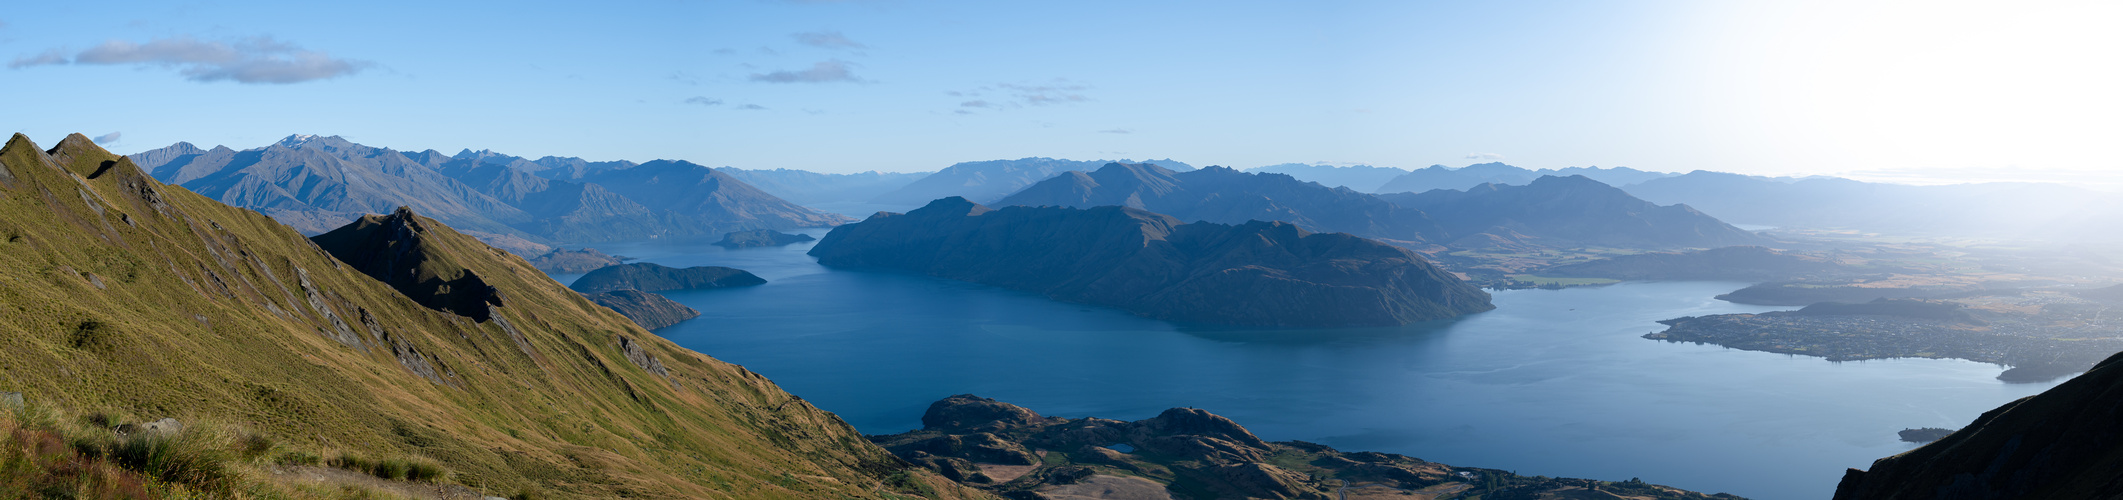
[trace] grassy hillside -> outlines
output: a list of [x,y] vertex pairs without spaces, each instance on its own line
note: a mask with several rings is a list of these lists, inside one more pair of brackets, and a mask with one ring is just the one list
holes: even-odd
[[[420,247],[475,275],[501,297],[485,322],[429,308],[334,258],[300,234],[258,213],[231,207],[153,180],[124,157],[104,151],[77,133],[46,153],[18,133],[0,151],[0,345],[0,391],[21,391],[34,407],[62,408],[66,426],[105,425],[173,417],[195,428],[217,428],[242,437],[257,458],[237,464],[238,492],[271,491],[277,457],[360,457],[428,461],[447,469],[440,481],[479,486],[487,492],[555,497],[740,498],[889,498],[905,492],[952,498],[966,491],[933,475],[909,470],[846,424],[745,369],[676,347],[567,289],[520,259],[424,218]],[[187,487],[164,485],[152,491],[184,493]]]

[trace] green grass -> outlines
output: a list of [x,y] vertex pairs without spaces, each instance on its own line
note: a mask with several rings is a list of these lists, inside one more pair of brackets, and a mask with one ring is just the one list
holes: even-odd
[[[424,249],[497,288],[507,300],[499,315],[516,331],[430,309],[324,253],[300,234],[255,212],[233,208],[152,180],[125,159],[80,140],[70,140],[51,158],[18,135],[0,153],[15,181],[0,187],[0,389],[57,407],[104,410],[106,423],[161,419],[228,424],[220,452],[238,472],[261,463],[313,464],[345,454],[399,461],[387,475],[480,484],[499,491],[568,491],[571,497],[877,498],[881,479],[906,468],[836,417],[801,402],[757,374],[675,346],[560,285],[523,261],[427,219]],[[136,443],[122,451],[130,462],[157,471],[150,482],[211,484],[214,473],[192,466],[184,446]],[[617,347],[620,334],[635,339],[683,385],[634,366]],[[411,346],[444,376],[437,380],[415,375],[395,358],[391,342]],[[779,487],[769,480],[787,472],[832,478]],[[237,473],[230,491],[245,491],[262,479]],[[342,344],[335,331],[346,324],[360,345]],[[367,330],[364,315],[386,330],[388,343]],[[84,449],[114,449],[83,436]],[[937,497],[964,497],[965,492],[938,488]]]

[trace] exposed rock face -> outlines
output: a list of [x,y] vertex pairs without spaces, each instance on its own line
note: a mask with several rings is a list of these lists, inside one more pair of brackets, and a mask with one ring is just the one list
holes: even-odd
[[[932,404],[923,416],[924,429],[893,435],[869,436],[899,457],[949,477],[1014,498],[1074,497],[1070,485],[1107,484],[1129,475],[1151,483],[1123,498],[1196,498],[1335,499],[1341,487],[1364,483],[1400,496],[1451,490],[1467,498],[1636,498],[1681,499],[1734,498],[1728,495],[1711,496],[1638,482],[1619,483],[1573,479],[1530,478],[1501,471],[1447,466],[1400,455],[1369,452],[1344,452],[1306,442],[1264,442],[1231,420],[1200,409],[1172,408],[1153,418],[1132,422],[1095,418],[1068,419],[1044,417],[1022,407],[972,395],[956,395]],[[1032,471],[999,479],[982,473],[982,466],[1034,466]],[[1132,447],[1128,453],[1108,447]]]
[[1445,231],[1460,237],[1481,233],[1498,233],[1499,229],[1539,238],[1538,242],[1553,246],[1602,246],[1632,248],[1660,248],[1715,247],[1758,244],[1766,240],[1684,205],[1662,206],[1636,198],[1621,190],[1584,176],[1542,176],[1522,186],[1484,184],[1461,191],[1435,190],[1419,193],[1380,194],[1380,199],[1427,213],[1445,227]]
[[1420,210],[1402,207],[1346,188],[1331,188],[1277,173],[1247,173],[1216,166],[1187,172],[1174,172],[1156,165],[1112,163],[1092,172],[1068,172],[1039,183],[1002,200],[997,205],[1054,206],[1081,208],[1110,205],[1124,206],[1172,216],[1183,221],[1204,221],[1238,225],[1254,220],[1287,222],[1311,231],[1347,233],[1365,237],[1405,241],[1440,241],[1448,236],[1441,226]]
[[726,233],[724,237],[714,245],[734,249],[760,247],[780,246],[810,241],[816,239],[808,235],[783,233],[767,229]]
[[1011,207],[995,210],[953,196],[906,214],[880,213],[863,222],[836,228],[809,252],[826,266],[895,269],[1040,293],[1059,300],[1119,307],[1152,318],[1189,322],[1258,326],[1330,326],[1395,325],[1446,318],[1492,309],[1488,295],[1407,250],[1345,234],[1313,234],[1286,223],[1254,222],[1236,226],[1208,223],[1182,224],[1174,218],[1130,208],[1107,206],[1085,210],[1051,207]]
[[1623,280],[1724,280],[1747,281],[1786,280],[1804,277],[1820,277],[1852,274],[1854,269],[1824,258],[1780,251],[1758,246],[1735,246],[1688,252],[1657,252],[1622,256],[1548,268],[1539,273],[1544,276],[1581,276],[1609,278]]
[[533,266],[546,271],[561,273],[585,273],[605,267],[623,263],[622,258],[606,254],[593,248],[586,248],[579,250],[555,249],[548,253],[527,259]]
[[1833,498],[1839,500],[1907,499],[2030,499],[2123,497],[2123,477],[2115,473],[2123,468],[2123,413],[2123,354],[2112,356],[2084,374],[2037,395],[2021,399],[1985,413],[1969,425],[1928,445],[1874,462],[1869,470],[1849,469]]
[[584,295],[593,302],[612,309],[634,321],[645,329],[652,330],[663,328],[700,315],[698,311],[657,294],[633,290],[613,290],[605,292],[588,293]]
[[744,270],[715,266],[702,266],[679,269],[648,263],[633,263],[605,267],[586,274],[570,286],[577,291],[588,293],[622,290],[654,291],[717,288],[761,285],[766,281]]
[[490,317],[488,306],[504,305],[500,293],[479,276],[457,263],[446,252],[427,241],[424,234],[430,221],[416,216],[409,208],[401,207],[388,216],[367,215],[349,225],[312,238],[318,246],[361,272],[386,283],[425,306],[484,321]]

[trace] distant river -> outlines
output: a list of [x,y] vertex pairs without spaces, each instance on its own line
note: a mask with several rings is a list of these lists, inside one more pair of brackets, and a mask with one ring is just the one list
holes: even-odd
[[1137,420],[1171,407],[1197,407],[1231,418],[1268,440],[1309,440],[1345,450],[1393,452],[1447,464],[1511,470],[1520,474],[1644,481],[1761,499],[1828,498],[1844,470],[1914,447],[1897,441],[1896,430],[1917,427],[1960,428],[1983,411],[2055,385],[1998,383],[1996,366],[1962,361],[1910,360],[1833,363],[1818,359],[1641,339],[1667,317],[1775,310],[1711,299],[1746,282],[1633,282],[1595,288],[1496,292],[1496,310],[1449,322],[1392,328],[1263,331],[1180,326],[1101,308],[1060,303],[1014,291],[912,275],[826,269],[803,254],[810,245],[730,251],[709,245],[598,245],[598,249],[670,266],[722,265],[751,270],[770,283],[743,289],[667,293],[703,316],[657,332],[681,345],[754,370],[870,434],[914,430],[929,402],[965,392],[1015,403],[1047,415]]

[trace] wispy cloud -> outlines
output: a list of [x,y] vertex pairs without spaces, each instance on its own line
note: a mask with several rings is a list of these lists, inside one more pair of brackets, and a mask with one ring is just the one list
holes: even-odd
[[1100,133],[1111,134],[1132,134],[1132,130],[1126,129],[1111,129],[1097,131]]
[[769,108],[755,104],[743,104],[745,105],[738,106],[734,109],[745,110],[768,110]]
[[837,31],[822,31],[818,32],[808,32],[796,33],[791,36],[799,43],[814,47],[830,49],[860,49],[867,48],[866,45],[852,40]]
[[9,69],[17,69],[34,66],[66,64],[69,60],[64,49],[51,49],[35,55],[18,57],[10,62]]
[[724,102],[720,99],[716,99],[703,96],[694,96],[684,100],[683,103],[688,104],[692,104],[706,106],[715,106],[720,105]]
[[115,131],[110,133],[94,137],[92,141],[97,144],[102,145],[109,145],[117,142],[121,139],[122,135],[120,132]]
[[775,83],[834,83],[838,82],[861,83],[866,81],[852,74],[850,63],[837,60],[829,60],[816,63],[811,68],[802,70],[786,70],[751,74],[749,79],[756,82]]
[[1464,157],[1465,159],[1484,160],[1489,160],[1491,161],[1504,159],[1504,155],[1493,153],[1469,153]]
[[335,58],[323,52],[305,50],[293,44],[266,37],[248,38],[231,43],[204,41],[184,36],[137,42],[111,40],[67,57],[65,49],[54,49],[32,56],[17,58],[8,65],[12,69],[49,65],[128,65],[174,69],[189,80],[201,82],[230,81],[241,83],[291,84],[333,78],[355,74],[374,64],[364,61]]
[[1048,83],[1000,83],[967,90],[951,90],[943,92],[946,96],[982,98],[960,102],[958,112],[965,113],[965,108],[1010,109],[1088,102],[1093,100],[1085,92],[1093,88],[1089,85],[1072,82],[1067,79],[1057,78]]
[[1009,91],[1020,101],[1033,106],[1082,102],[1091,100],[1081,92],[1091,88],[1086,85],[1067,83],[1065,80],[1055,84],[1041,85],[999,84],[996,87]]

